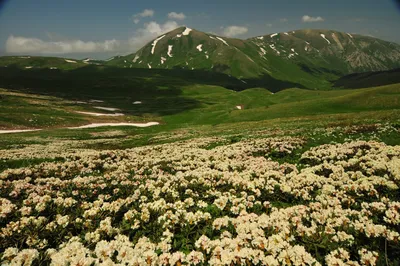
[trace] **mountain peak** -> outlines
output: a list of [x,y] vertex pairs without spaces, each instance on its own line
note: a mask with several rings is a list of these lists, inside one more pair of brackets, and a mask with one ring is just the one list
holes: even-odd
[[244,40],[223,37],[212,34],[202,32],[186,26],[182,26],[157,37],[135,53],[122,58],[111,60],[108,64],[130,68],[161,68],[165,69],[178,68],[193,70],[197,69],[222,72],[240,78],[257,78],[270,76],[274,78],[294,82],[299,82],[297,77],[301,77],[301,84],[310,88],[321,86],[320,81],[321,76],[333,79],[339,76],[355,72],[385,70],[400,66],[400,46],[392,43],[355,34],[324,29],[307,29],[268,34]]

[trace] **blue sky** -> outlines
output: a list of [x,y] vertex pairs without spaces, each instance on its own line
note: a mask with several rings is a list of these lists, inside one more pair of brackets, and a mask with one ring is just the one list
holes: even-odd
[[149,41],[167,31],[183,25],[203,31],[231,37],[244,38],[276,32],[307,28],[330,29],[372,36],[386,40],[400,43],[400,9],[395,0],[244,0],[150,0],[146,1],[124,0],[116,1],[102,0],[34,0],[7,0],[2,2],[0,10],[0,55],[18,54],[47,55],[81,58],[87,57],[104,58],[118,54],[126,54],[134,52]]

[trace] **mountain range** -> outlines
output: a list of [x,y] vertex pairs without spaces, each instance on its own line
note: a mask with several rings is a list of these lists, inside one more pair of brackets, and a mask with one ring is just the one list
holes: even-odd
[[288,82],[289,84],[310,89],[323,89],[330,88],[333,82],[343,76],[359,72],[383,71],[400,67],[400,45],[372,37],[329,30],[319,30],[313,29],[288,31],[250,38],[245,40],[223,37],[199,31],[186,27],[181,27],[157,37],[136,52],[125,56],[116,56],[108,60],[103,61],[86,58],[82,60],[23,56],[4,57],[0,58],[0,66],[8,66],[12,65],[27,69],[31,68],[72,69],[90,65],[100,65],[124,68],[177,69],[211,71],[223,73],[235,77],[244,83],[263,84],[274,81]]

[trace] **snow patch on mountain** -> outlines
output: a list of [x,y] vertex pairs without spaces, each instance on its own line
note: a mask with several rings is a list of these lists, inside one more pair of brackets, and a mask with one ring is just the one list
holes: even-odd
[[72,60],[65,59],[65,62],[72,63],[78,63],[76,61]]
[[90,112],[76,111],[76,113],[77,113],[93,116],[108,116],[113,117],[120,116],[124,116],[124,114],[120,113],[107,114],[103,113]]
[[189,33],[193,30],[189,28],[187,28],[184,30],[185,31],[181,33],[184,35],[189,35]]
[[152,44],[152,48],[151,53],[154,54],[155,49],[157,42],[166,36],[167,35],[164,35],[154,40]]
[[347,33],[346,34],[351,38],[353,38],[353,36],[351,34]]
[[164,63],[167,59],[165,57],[161,57],[161,64],[165,64]]
[[95,106],[94,108],[102,110],[111,111],[118,111],[121,109],[115,108],[105,107]]
[[320,34],[320,36],[328,42],[328,44],[331,44],[331,42],[326,38],[324,34]]
[[167,54],[169,57],[173,57],[171,53],[172,51],[173,45],[168,45],[168,50]]
[[275,51],[279,56],[280,54],[280,52],[276,49],[274,44],[270,44],[269,47]]
[[229,46],[229,44],[223,39],[219,37],[215,37],[226,45]]
[[151,69],[152,68],[150,64],[147,64],[149,69]]
[[272,38],[278,35],[278,33],[273,33],[275,34],[271,34],[270,37]]
[[202,44],[200,44],[195,48],[199,51],[202,52]]
[[0,134],[15,133],[27,132],[34,131],[38,131],[42,129],[25,129],[23,130],[0,130]]
[[77,127],[69,127],[69,129],[73,129],[92,128],[109,126],[129,126],[142,127],[146,127],[158,125],[160,124],[157,122],[148,122],[146,123],[94,123]]
[[137,61],[140,57],[137,55],[136,55],[134,59],[131,61],[134,63],[138,62]]

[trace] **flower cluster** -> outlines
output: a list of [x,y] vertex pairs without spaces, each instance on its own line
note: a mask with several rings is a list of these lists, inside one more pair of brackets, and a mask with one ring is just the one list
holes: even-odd
[[[380,142],[355,141],[314,147],[303,153],[296,164],[283,161],[305,145],[305,139],[296,137],[266,138],[258,137],[230,143],[222,138],[204,138],[130,149],[97,151],[88,149],[60,150],[54,149],[42,153],[45,158],[59,157],[64,160],[43,163],[24,168],[6,169],[0,173],[0,258],[3,265],[29,265],[38,260],[51,265],[320,265],[375,265],[387,259],[394,263],[400,253],[399,247],[400,201],[398,194],[400,182],[400,146],[387,146]],[[33,155],[40,159],[40,151],[35,151],[33,145],[20,150],[0,151],[0,158],[4,160],[27,158]]]

